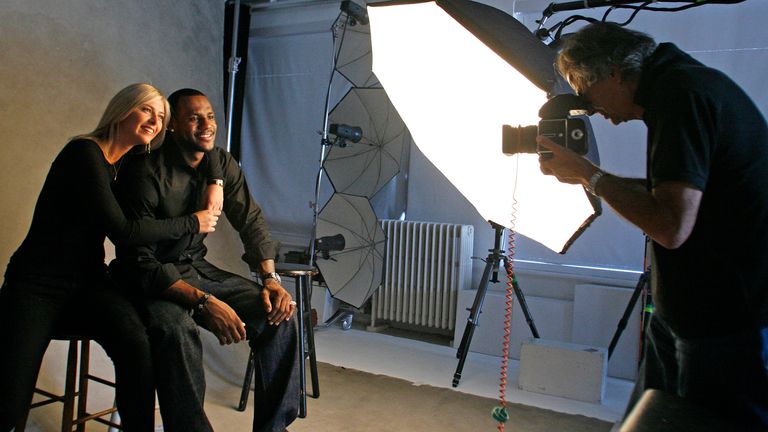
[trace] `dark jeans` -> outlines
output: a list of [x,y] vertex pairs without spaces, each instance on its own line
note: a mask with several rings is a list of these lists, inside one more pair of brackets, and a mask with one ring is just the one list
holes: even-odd
[[[298,363],[299,355],[295,319],[276,326],[268,325],[260,294],[262,288],[252,281],[221,270],[206,268],[207,277],[197,274],[193,276],[185,275],[184,280],[202,291],[209,293],[228,304],[245,323],[250,345],[255,351],[255,375],[253,432],[281,432],[297,417],[299,396]],[[150,337],[157,380],[157,390],[165,432],[207,432],[213,430],[204,411],[205,380],[202,359],[202,348],[198,327],[189,310],[174,302],[163,300],[151,300],[146,302],[146,323]]]
[[671,329],[657,316],[653,316],[648,327],[644,357],[635,387],[627,409],[628,414],[640,398],[644,390],[652,388],[685,398],[711,410],[717,415],[745,424],[745,430],[768,430],[768,356],[768,328],[748,333],[708,338],[686,339],[675,336]]
[[144,326],[132,304],[109,284],[68,285],[56,280],[36,277],[6,281],[0,292],[0,345],[4,353],[0,356],[0,431],[10,431],[29,408],[43,356],[53,335],[59,333],[74,333],[93,339],[103,347],[114,363],[116,380],[116,400],[125,431],[154,431],[154,407],[155,401],[149,341]]

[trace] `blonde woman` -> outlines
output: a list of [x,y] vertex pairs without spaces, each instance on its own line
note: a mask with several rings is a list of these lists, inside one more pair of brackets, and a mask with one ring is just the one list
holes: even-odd
[[115,365],[117,406],[126,431],[154,431],[154,393],[150,353],[145,330],[130,301],[113,286],[107,274],[103,244],[106,236],[115,244],[140,244],[179,238],[187,234],[213,232],[220,211],[207,210],[176,218],[160,220],[127,220],[111,192],[111,184],[119,176],[123,156],[134,148],[147,148],[162,143],[170,115],[167,101],[156,88],[147,84],[134,84],[123,89],[111,99],[95,131],[72,138],[54,160],[36,204],[30,229],[24,241],[11,258],[0,294],[0,342],[4,352],[0,359],[0,431],[10,431],[28,408],[43,355],[53,335],[59,333],[76,332],[96,340],[110,356]]

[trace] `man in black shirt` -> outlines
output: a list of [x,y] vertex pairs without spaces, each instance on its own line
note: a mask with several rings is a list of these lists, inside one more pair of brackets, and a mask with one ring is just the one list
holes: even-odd
[[214,112],[206,96],[197,90],[182,89],[169,96],[172,114],[167,141],[160,149],[123,167],[125,174],[117,184],[115,192],[127,216],[138,218],[167,218],[188,213],[203,206],[211,174],[220,172],[222,181],[212,182],[224,188],[223,210],[231,224],[239,233],[245,249],[244,259],[253,270],[261,274],[263,286],[217,268],[205,260],[204,234],[189,235],[181,239],[137,247],[118,247],[110,270],[127,286],[141,286],[144,293],[142,307],[151,343],[157,386],[164,426],[169,431],[212,431],[203,409],[205,381],[202,363],[202,350],[197,324],[213,332],[222,344],[236,343],[248,338],[255,353],[257,370],[255,383],[253,431],[280,432],[295,419],[298,409],[298,348],[295,322],[291,319],[296,305],[274,271],[276,244],[271,238],[261,210],[252,197],[238,164],[230,154],[214,145],[216,126]]
[[555,175],[560,181],[583,185],[652,238],[652,286],[655,311],[649,325],[644,359],[630,409],[645,388],[658,388],[748,423],[747,430],[768,428],[768,377],[766,373],[768,354],[768,204],[768,129],[763,115],[741,88],[721,72],[705,66],[669,43],[656,44],[650,36],[607,23],[594,23],[567,39],[557,61],[559,70],[577,92],[597,111],[615,124],[640,118],[648,128],[647,179],[628,179],[610,174],[541,136],[538,143],[553,152],[554,158],[540,160],[543,173]]

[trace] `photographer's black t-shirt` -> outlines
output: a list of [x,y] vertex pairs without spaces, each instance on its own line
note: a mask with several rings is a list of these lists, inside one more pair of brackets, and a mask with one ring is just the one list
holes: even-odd
[[644,121],[648,128],[648,177],[651,188],[667,181],[685,181],[703,192],[697,221],[688,240],[678,249],[670,250],[654,243],[653,297],[657,312],[681,337],[701,337],[728,334],[768,324],[766,293],[768,289],[768,130],[765,119],[748,95],[735,83],[720,71],[704,66],[671,44],[660,44],[643,69],[635,101],[645,108]]

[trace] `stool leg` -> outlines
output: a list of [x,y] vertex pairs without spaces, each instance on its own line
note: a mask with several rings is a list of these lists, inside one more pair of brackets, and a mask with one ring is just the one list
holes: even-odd
[[304,304],[305,334],[306,332],[307,353],[309,357],[310,365],[310,373],[312,384],[312,392],[310,396],[314,398],[319,398],[320,394],[317,366],[316,354],[314,338],[314,331],[312,323],[311,309],[311,296],[309,293],[309,289],[311,282],[310,277],[305,275],[302,278],[301,290],[303,291],[302,299]]
[[77,387],[77,372],[78,350],[79,341],[73,338],[69,343],[65,382],[65,386],[62,415],[62,432],[72,432],[72,427],[74,415],[74,405],[77,394],[76,385]]
[[[81,419],[87,416],[87,401],[89,374],[90,340],[84,338],[81,343],[80,368],[78,399],[77,418],[76,422],[77,432],[84,432],[85,428],[85,422],[81,422]],[[71,431],[71,427],[67,431]]]
[[253,349],[251,349],[248,357],[247,366],[242,388],[241,395],[239,403],[237,410],[242,412],[246,410],[247,402],[249,397],[250,389],[254,371],[255,355]]
[[306,399],[306,367],[305,363],[306,359],[305,342],[305,323],[306,325],[305,314],[304,291],[302,285],[304,277],[298,276],[295,279],[296,287],[297,307],[299,330],[298,328],[299,335],[298,339],[300,356],[299,363],[300,395],[299,413],[298,418],[305,418],[307,414]]

